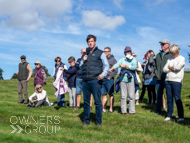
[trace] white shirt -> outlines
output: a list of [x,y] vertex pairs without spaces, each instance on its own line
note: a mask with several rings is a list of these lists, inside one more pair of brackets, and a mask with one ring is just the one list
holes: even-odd
[[29,97],[29,100],[32,100],[33,97],[36,97],[37,99],[37,101],[44,100],[46,98],[47,94],[45,90],[41,90],[43,91],[41,93],[35,92]]
[[[185,58],[183,56],[179,55],[178,57],[173,57],[167,60],[167,62],[163,69],[163,72],[167,73],[166,75],[166,79],[164,80],[168,81],[181,82],[182,82],[184,75],[184,74]],[[170,72],[168,72],[169,68],[168,70],[168,66],[172,66],[174,67],[174,71]]]
[[137,72],[143,72],[142,66],[141,65],[139,61],[137,61],[137,67],[135,71],[136,75],[136,76],[138,83],[142,83],[141,82],[139,75],[138,76]]

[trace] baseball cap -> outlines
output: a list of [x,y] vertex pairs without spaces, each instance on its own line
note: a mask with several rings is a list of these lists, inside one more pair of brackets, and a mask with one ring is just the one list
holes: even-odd
[[26,59],[26,57],[27,56],[23,55],[19,58],[24,59]]
[[147,54],[145,54],[143,59],[146,59],[147,58]]
[[167,39],[163,39],[163,40],[158,43],[161,43],[166,44],[170,44],[170,41]]

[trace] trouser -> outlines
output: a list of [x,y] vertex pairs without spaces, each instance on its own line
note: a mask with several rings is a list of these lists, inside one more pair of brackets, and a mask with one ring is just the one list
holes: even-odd
[[[149,100],[150,105],[152,103],[152,99],[153,99],[153,104],[155,104],[156,98],[155,85],[149,85],[147,86],[148,90],[148,94]],[[154,98],[152,98],[152,97],[153,97]]]
[[[43,105],[43,104],[45,100],[39,100],[41,101],[36,101],[35,103],[35,107],[39,107],[39,106]],[[33,96],[32,100],[36,100],[35,96],[34,98]],[[30,101],[29,105],[33,105]]]
[[139,90],[137,90],[135,94],[135,100],[138,100],[139,98]]
[[181,82],[177,82],[165,81],[166,92],[167,96],[167,106],[168,108],[167,113],[167,117],[172,117],[173,111],[174,110],[173,107],[173,96],[176,102],[177,108],[179,118],[184,118],[184,112],[183,105],[181,99],[181,92],[182,84]]
[[57,105],[60,107],[64,107],[65,105],[65,94],[61,94],[63,95],[58,95],[57,100]]
[[76,106],[76,88],[69,88],[69,100],[70,104],[68,105],[72,106]]
[[160,113],[159,114],[161,113],[162,103],[162,99],[163,91],[165,87],[165,81],[159,80],[157,80],[156,89],[157,87],[157,100],[156,109],[156,113]]
[[121,94],[121,113],[125,113],[127,112],[126,107],[127,109],[127,104],[126,100],[127,102],[126,98],[127,100],[127,94],[129,97],[129,113],[135,113],[135,88],[134,81],[132,82],[120,82],[119,86],[120,84]]
[[28,98],[27,85],[27,80],[25,80],[19,81],[18,79],[18,99],[20,103],[23,101],[22,89],[24,92],[24,94],[25,98],[24,103],[28,103]]
[[141,95],[139,99],[140,100],[142,101],[144,97],[147,86],[148,85],[145,85],[143,84]]
[[96,110],[96,115],[97,121],[96,119],[96,124],[101,124],[102,122],[102,110],[101,93],[102,82],[101,80],[93,79],[95,80],[85,81],[83,83],[83,88],[84,104],[84,114],[83,121],[88,124],[90,123],[90,103],[91,93],[93,94],[95,102]]

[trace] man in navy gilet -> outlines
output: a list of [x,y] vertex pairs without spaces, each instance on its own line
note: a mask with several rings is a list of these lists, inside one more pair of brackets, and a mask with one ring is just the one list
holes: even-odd
[[83,61],[81,61],[82,76],[83,82],[83,86],[84,106],[84,110],[83,125],[85,126],[90,124],[90,102],[91,92],[93,95],[95,100],[96,112],[96,118],[97,118],[96,122],[96,126],[101,126],[102,122],[102,109],[101,94],[102,80],[107,74],[109,69],[109,65],[106,57],[103,51],[99,49],[95,46],[96,44],[96,37],[93,35],[88,35],[86,40],[89,47],[85,50],[87,51],[84,56],[83,59]]

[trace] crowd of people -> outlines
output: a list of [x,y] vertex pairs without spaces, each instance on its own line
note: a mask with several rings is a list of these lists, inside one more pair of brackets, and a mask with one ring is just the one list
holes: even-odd
[[[65,107],[65,93],[69,92],[69,108],[75,108],[75,110],[80,110],[81,96],[83,91],[84,108],[83,119],[83,126],[90,125],[90,110],[92,110],[92,101],[94,96],[94,100],[96,115],[96,126],[102,126],[102,112],[106,112],[107,101],[107,93],[109,96],[110,107],[108,112],[112,113],[114,104],[114,88],[116,92],[121,91],[121,114],[124,115],[127,113],[127,98],[129,101],[129,115],[135,115],[135,105],[139,105],[139,102],[142,102],[146,89],[148,90],[148,105],[156,105],[156,109],[155,114],[160,115],[163,108],[167,110],[167,116],[163,121],[170,121],[173,114],[174,106],[174,99],[177,106],[179,121],[184,121],[184,114],[183,105],[181,99],[181,94],[182,82],[184,75],[185,58],[179,54],[180,50],[179,45],[173,44],[170,48],[170,41],[167,39],[160,41],[161,49],[157,55],[151,50],[147,51],[144,57],[144,61],[141,66],[139,61],[136,60],[136,54],[132,51],[131,47],[127,46],[124,49],[124,56],[118,62],[111,53],[111,47],[105,47],[103,52],[96,45],[96,37],[93,35],[88,35],[86,41],[89,47],[81,50],[81,57],[77,60],[72,56],[68,58],[69,68],[62,62],[60,57],[56,57],[53,76],[54,80],[53,85],[55,89],[55,94],[57,98],[57,107]],[[28,104],[28,108],[38,107],[42,105],[47,106],[54,106],[54,103],[49,102],[46,91],[43,89],[43,85],[46,85],[46,74],[39,61],[35,63],[36,66],[34,76],[34,86],[35,92],[30,96],[28,101],[27,82],[31,79],[32,71],[30,65],[26,60],[26,56],[22,55],[19,65],[18,76],[18,94],[19,104],[23,103]],[[140,80],[139,75],[142,71],[142,91],[139,99],[139,92],[141,80]],[[167,109],[165,108],[164,88],[166,89],[167,101]],[[23,101],[22,90],[24,91],[25,98]],[[118,76],[118,68],[120,68],[120,72]],[[114,83],[114,77],[117,77]]]

